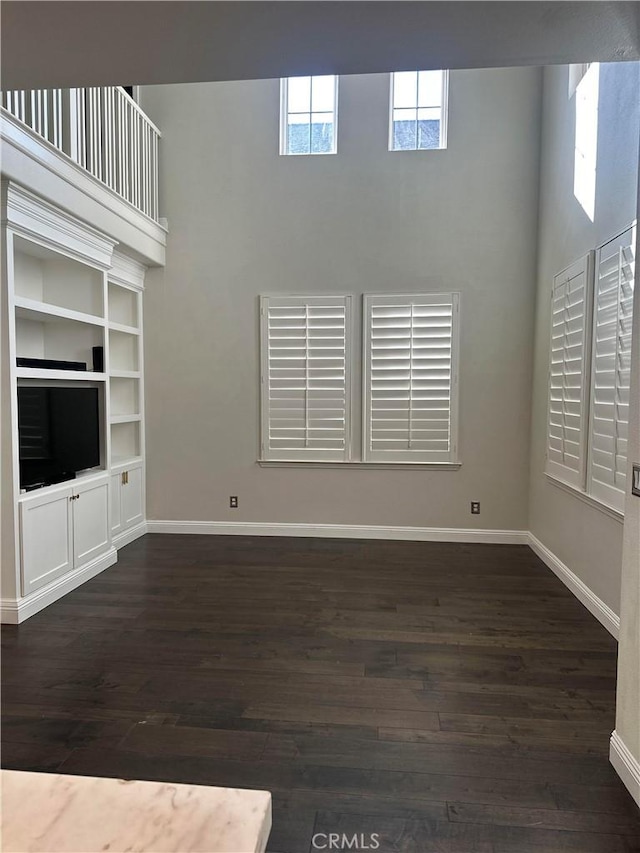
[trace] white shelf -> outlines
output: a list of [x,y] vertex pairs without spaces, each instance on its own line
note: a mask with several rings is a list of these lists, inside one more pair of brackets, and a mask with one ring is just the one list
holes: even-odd
[[108,326],[110,330],[132,335],[140,335],[140,330],[136,327],[113,322],[109,322]]
[[110,424],[136,423],[141,421],[141,414],[123,414],[121,415],[115,415],[111,416],[110,420]]
[[140,371],[120,370],[111,370],[109,374],[111,378],[140,379],[141,376]]
[[106,323],[104,318],[89,314],[30,299],[25,297],[15,296],[16,316],[24,319],[41,322],[58,322],[71,320],[104,328]]
[[89,371],[64,370],[19,367],[15,370],[17,379],[47,379],[51,380],[90,381],[104,382],[107,378],[106,373],[93,372]]

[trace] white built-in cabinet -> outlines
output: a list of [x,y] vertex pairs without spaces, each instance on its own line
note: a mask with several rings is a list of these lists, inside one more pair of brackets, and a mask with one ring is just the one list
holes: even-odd
[[[9,182],[2,184],[2,253],[5,259],[2,270],[2,431],[12,439],[2,443],[2,556],[2,621],[19,622],[117,561],[117,549],[145,532],[144,398],[142,301],[145,267],[118,248],[114,240],[22,188]],[[97,387],[99,400],[100,466],[80,473],[73,480],[28,491],[20,489],[17,388],[25,386]],[[86,370],[67,370],[17,366],[18,357],[83,362]],[[92,347],[103,347],[103,369],[93,371]]]
[[140,524],[144,521],[144,484],[142,463],[130,466],[111,475],[111,534],[115,538]]
[[20,502],[20,521],[22,545],[21,563],[22,571],[22,592],[25,596],[49,584],[73,570],[80,568],[108,551],[111,539],[108,518],[109,482],[105,475],[77,482],[72,481],[51,491],[43,489],[31,494]]

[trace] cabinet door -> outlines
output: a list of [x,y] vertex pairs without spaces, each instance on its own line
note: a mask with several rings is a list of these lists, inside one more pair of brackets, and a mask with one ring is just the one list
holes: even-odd
[[111,531],[113,538],[121,532],[122,528],[121,498],[122,484],[122,473],[117,473],[110,476],[110,493],[111,515]]
[[126,482],[121,488],[122,502],[121,506],[122,512],[122,526],[128,528],[143,521],[144,516],[143,511],[143,471],[142,467],[129,469],[127,472]]
[[76,487],[74,492],[78,497],[73,503],[73,524],[74,564],[77,568],[95,558],[108,549],[110,545],[110,535],[108,519],[109,481],[105,480],[97,484],[89,484],[85,486]]
[[44,586],[73,569],[72,516],[71,488],[54,494],[21,502],[21,548],[22,590],[24,596]]

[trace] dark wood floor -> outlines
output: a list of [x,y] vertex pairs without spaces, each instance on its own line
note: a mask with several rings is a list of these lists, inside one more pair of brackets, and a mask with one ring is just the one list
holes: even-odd
[[118,564],[22,625],[3,629],[3,767],[267,789],[273,792],[274,822],[269,851],[307,853],[314,833],[364,833],[360,848],[377,832],[381,851],[460,853],[620,853],[640,850],[638,811],[607,760],[609,736],[614,726],[616,645],[611,638],[527,547],[398,542],[149,535],[122,550]]

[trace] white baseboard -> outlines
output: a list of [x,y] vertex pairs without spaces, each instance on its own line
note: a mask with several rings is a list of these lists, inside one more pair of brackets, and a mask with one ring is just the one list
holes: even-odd
[[616,731],[611,734],[610,745],[610,761],[617,773],[620,777],[636,803],[640,806],[640,762],[632,754]]
[[530,532],[528,538],[528,544],[537,555],[556,575],[591,613],[611,634],[617,640],[619,635],[620,617],[604,602],[573,572],[552,552]]
[[147,523],[144,521],[132,528],[125,531],[120,535],[113,537],[112,542],[113,545],[117,550],[129,544],[147,533]]
[[296,523],[283,524],[275,523],[192,521],[178,521],[154,520],[147,522],[147,532],[154,533],[227,535],[373,539],[476,543],[499,544],[528,544],[528,531],[447,528],[430,528],[402,526],[353,525]]
[[18,599],[0,599],[0,619],[1,623],[19,624],[44,608],[103,571],[117,561],[117,550],[113,547],[89,563],[75,570],[54,582],[45,588]]

